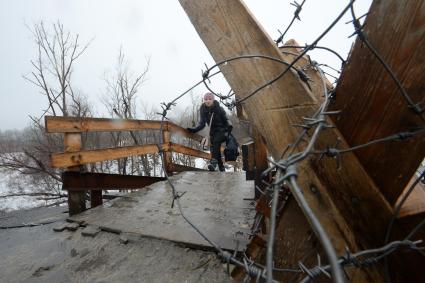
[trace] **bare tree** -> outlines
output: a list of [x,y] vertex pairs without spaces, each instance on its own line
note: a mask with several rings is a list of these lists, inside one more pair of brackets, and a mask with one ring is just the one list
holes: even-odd
[[42,95],[45,95],[48,101],[48,107],[45,111],[55,116],[59,114],[64,116],[68,116],[67,97],[69,97],[75,102],[75,96],[71,84],[72,69],[76,61],[88,47],[89,43],[80,47],[78,34],[74,36],[69,32],[65,31],[63,25],[59,21],[53,24],[51,30],[47,30],[42,20],[40,23],[34,24],[33,28],[28,27],[33,35],[38,51],[37,59],[30,62],[33,67],[33,71],[28,75],[23,77],[38,87]]
[[0,160],[0,169],[15,171],[30,177],[32,182],[40,186],[41,191],[35,192],[23,192],[27,195],[34,195],[57,203],[64,202],[63,197],[65,196],[61,190],[62,181],[60,171],[49,166],[49,154],[62,150],[63,144],[63,135],[46,134],[44,127],[40,121],[45,114],[68,116],[69,115],[82,117],[91,115],[90,107],[84,96],[75,92],[71,83],[72,72],[76,61],[87,48],[88,44],[80,46],[78,35],[73,35],[69,32],[65,31],[63,25],[59,22],[53,24],[48,30],[42,21],[29,28],[34,38],[38,52],[36,59],[31,61],[33,69],[29,75],[24,76],[25,79],[35,85],[41,94],[47,98],[47,106],[40,118],[32,117],[32,126],[26,130],[24,138],[25,142],[20,153],[5,154],[6,149],[0,146],[0,153],[3,153]]
[[[110,77],[106,77],[105,81],[107,85],[105,96],[103,98],[103,102],[108,111],[111,116],[115,116],[124,119],[132,119],[137,117],[137,100],[140,88],[146,80],[146,76],[149,69],[149,59],[144,69],[140,74],[136,74],[130,71],[129,65],[121,48],[117,59],[117,63],[114,72]],[[142,156],[139,158],[135,157],[127,158],[122,158],[118,160],[118,173],[123,174],[132,174],[137,173],[141,175],[140,164],[144,164],[144,168],[143,172],[148,175],[150,174],[150,169],[147,165],[146,160],[147,156]],[[128,145],[141,144],[141,136],[139,133],[131,132],[129,133],[120,132],[116,133],[111,133],[112,142],[114,147]],[[127,172],[127,168],[130,161],[130,172]]]

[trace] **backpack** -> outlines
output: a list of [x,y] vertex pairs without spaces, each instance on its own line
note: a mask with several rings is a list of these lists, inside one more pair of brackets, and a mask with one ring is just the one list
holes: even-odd
[[224,150],[224,153],[225,161],[236,161],[236,160],[239,155],[239,145],[234,136],[230,133],[229,134],[228,138],[226,141],[226,146]]

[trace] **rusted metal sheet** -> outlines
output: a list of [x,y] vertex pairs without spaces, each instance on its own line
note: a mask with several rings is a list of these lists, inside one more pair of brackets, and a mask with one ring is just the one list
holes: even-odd
[[136,189],[145,187],[157,182],[165,180],[165,178],[161,177],[138,176],[122,175],[115,174],[93,173],[65,172],[62,175],[63,185],[63,189],[70,191],[91,190],[119,189]]

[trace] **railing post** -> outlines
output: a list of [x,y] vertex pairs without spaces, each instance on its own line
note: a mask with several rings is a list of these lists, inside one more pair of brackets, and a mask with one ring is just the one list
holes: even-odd
[[[78,214],[86,209],[85,200],[85,191],[68,191],[68,199],[69,215]],[[79,152],[82,148],[81,133],[64,133],[64,152]],[[66,168],[66,171],[81,172],[81,166],[74,166]]]
[[[257,128],[253,125],[251,125],[252,129],[252,136],[253,144],[242,145],[242,152],[244,160],[244,169],[246,172],[246,176],[247,180],[255,180],[255,186],[259,186],[258,187],[263,190],[265,186],[262,181],[261,173],[268,168],[267,153],[267,147],[265,142],[263,138]],[[248,120],[247,116],[242,106],[239,103],[236,107],[237,113],[237,117],[242,120]],[[258,199],[261,195],[259,191],[255,189],[255,199]]]
[[103,204],[102,194],[102,190],[90,190],[90,196],[91,208],[98,206]]
[[[266,186],[262,181],[262,172],[268,168],[267,153],[267,147],[265,142],[260,133],[254,125],[253,127],[252,136],[254,143],[254,164],[255,168],[254,173],[255,186],[258,186],[262,190],[264,190]],[[261,195],[259,191],[255,189],[255,198],[258,199]]]
[[168,145],[163,153],[164,155],[164,167],[168,175],[171,175],[172,173],[172,157],[171,146],[169,146],[171,143],[171,136],[169,128],[168,122],[165,122],[165,125],[162,132],[163,142],[164,145]]

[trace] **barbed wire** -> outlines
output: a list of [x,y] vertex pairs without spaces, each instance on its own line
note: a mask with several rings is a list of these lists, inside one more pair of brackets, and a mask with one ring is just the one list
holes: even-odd
[[[323,90],[325,98],[317,113],[310,119],[309,126],[316,126],[311,138],[303,152],[294,153],[277,163],[281,166],[276,166],[277,172],[273,188],[272,207],[270,219],[270,231],[267,249],[268,253],[266,258],[267,274],[267,281],[271,283],[273,276],[272,277],[273,261],[273,254],[268,247],[273,246],[272,240],[274,239],[275,230],[273,225],[276,217],[276,213],[273,209],[278,200],[276,196],[276,188],[287,181],[294,196],[319,239],[324,249],[330,263],[334,282],[344,282],[343,272],[337,261],[338,259],[334,248],[326,232],[306,201],[296,179],[298,174],[296,164],[306,158],[312,150],[322,129],[326,127],[325,113],[329,104],[329,97],[324,76],[319,67],[318,71],[322,80]],[[292,148],[297,148],[301,138],[297,138],[297,142],[291,145]],[[301,135],[306,134],[303,131]]]
[[294,2],[289,4],[293,6],[297,9],[294,11],[294,15],[290,23],[286,29],[279,37],[276,41],[275,41],[277,45],[282,42],[283,39],[286,34],[296,19],[301,20],[299,16],[300,12],[302,11],[302,7],[304,4],[306,0],[303,0],[301,4],[299,4],[295,1],[292,1]]
[[366,36],[362,30],[363,28],[359,21],[359,18],[356,18],[354,8],[352,5],[350,9],[352,17],[352,21],[355,30],[354,34],[357,34],[358,38],[364,43],[374,56],[381,64],[390,76],[395,83],[400,92],[407,103],[410,109],[414,111],[414,113],[418,115],[423,122],[425,122],[425,115],[424,117],[425,110],[419,103],[415,103],[409,95],[400,81],[394,73],[389,65],[385,61],[376,49],[371,43]]
[[[211,88],[207,83],[206,81],[210,78],[209,74],[214,68],[218,68],[222,65],[226,65],[231,62],[233,61],[245,59],[262,59],[271,61],[286,65],[287,65],[290,70],[290,68],[294,69],[297,73],[303,71],[299,69],[297,69],[294,65],[290,66],[292,65],[286,61],[279,58],[274,57],[265,55],[255,54],[249,54],[247,55],[243,55],[237,56],[220,61],[212,66],[211,67],[205,66],[207,67],[206,71],[204,71],[202,75],[204,84],[207,89],[216,96],[220,98],[224,98],[222,96],[213,90]],[[281,75],[276,76],[272,81],[278,80],[281,76]],[[236,106],[237,102],[238,104],[240,102],[236,101],[233,104],[233,106]]]
[[[163,139],[162,134],[160,140],[157,145],[160,153],[162,168],[168,184],[171,188],[172,196],[172,203],[171,207],[173,208],[175,203],[176,203],[179,211],[184,220],[205,240],[216,250],[218,258],[227,263],[228,264],[234,264],[241,267],[251,276],[257,278],[266,278],[263,270],[259,269],[252,265],[247,265],[246,262],[242,262],[236,258],[236,254],[234,255],[224,250],[216,243],[207,237],[185,214],[180,203],[180,199],[186,192],[180,193],[177,191],[168,174],[165,161],[165,156],[166,152],[162,149]],[[181,98],[192,89],[200,84],[204,80],[202,80],[189,89],[185,92],[174,99],[168,103],[162,103],[161,106],[163,110],[161,114],[162,118],[161,117],[160,132],[162,133],[164,129],[164,121],[166,118],[168,111],[170,111],[172,106],[176,106],[176,101]],[[220,72],[214,73],[216,74]]]
[[[236,257],[236,253],[232,255],[210,239],[186,217],[179,201],[185,192],[179,194],[169,178],[165,164],[165,153],[159,143],[158,145],[161,155],[164,174],[172,190],[173,206],[175,202],[185,221],[204,239],[216,250],[219,258],[228,264],[232,263],[244,269],[248,277],[258,280],[262,278],[274,283],[273,272],[290,272],[303,273],[307,275],[302,282],[309,282],[323,273],[335,282],[345,282],[344,267],[353,266],[357,268],[374,266],[380,259],[385,259],[398,248],[405,248],[423,253],[423,247],[416,246],[422,241],[409,241],[414,234],[425,226],[425,220],[419,223],[404,240],[391,242],[387,244],[392,227],[400,208],[413,189],[409,189],[396,211],[389,225],[385,239],[385,247],[365,250],[352,254],[347,248],[345,256],[338,257],[332,244],[325,230],[308,204],[297,181],[297,166],[301,161],[314,154],[331,157],[337,157],[341,154],[355,151],[375,144],[394,141],[402,141],[425,132],[425,128],[402,132],[385,137],[373,140],[363,144],[343,149],[337,149],[336,146],[328,147],[324,150],[314,150],[315,145],[322,131],[333,126],[327,122],[326,116],[338,114],[338,111],[328,111],[327,109],[334,93],[326,88],[325,75],[320,66],[330,67],[328,65],[311,62],[309,68],[313,68],[319,72],[322,81],[324,100],[312,116],[303,118],[304,123],[300,125],[293,125],[303,128],[294,141],[283,150],[280,160],[276,161],[271,160],[272,166],[262,174],[269,174],[272,170],[276,170],[275,181],[260,193],[269,195],[271,202],[270,225],[265,267],[244,256],[241,261]],[[329,263],[323,267],[319,256],[318,263],[314,268],[307,268],[301,261],[298,268],[276,268],[273,263],[273,247],[276,229],[277,211],[278,202],[281,188],[284,183],[288,185],[316,234],[327,256]],[[318,47],[317,44],[341,18],[350,8],[356,33],[361,40],[367,40],[361,29],[359,18],[355,18],[353,4],[356,0],[351,0],[344,9],[332,23],[312,44],[303,46],[284,46],[279,48],[303,48],[303,51],[289,63],[281,59],[259,54],[243,55],[222,60],[206,70],[202,75],[202,80],[196,86],[203,82],[207,89],[223,101],[234,95],[231,90],[226,97],[212,90],[206,82],[210,78],[212,69],[236,60],[249,60],[257,58],[269,60],[286,65],[285,69],[276,77],[259,87],[243,98],[234,102],[233,106],[244,102],[267,86],[272,84],[287,73],[291,69],[295,70],[301,80],[305,78],[301,72],[306,70],[296,68],[295,63],[312,49],[319,48],[333,52],[341,61],[343,66],[346,62],[339,54],[327,47]],[[369,43],[368,46],[394,80],[408,105],[412,109],[424,120],[422,107],[414,103],[392,71],[374,48]],[[168,112],[185,93],[168,103],[162,103],[163,110],[161,124],[161,132]],[[303,151],[295,152],[310,130],[314,130]],[[252,228],[252,235],[258,233],[260,224],[264,217],[260,217],[255,222]],[[294,15],[294,19],[298,17],[303,1],[301,5],[295,2],[298,11]],[[283,40],[284,35],[292,24],[294,20],[281,36],[279,43]],[[418,180],[424,178],[422,173]],[[331,68],[339,74],[339,70]]]
[[273,84],[273,83],[279,79],[289,71],[295,64],[297,62],[309,51],[314,48],[321,39],[330,31],[343,16],[348,10],[355,0],[351,0],[350,2],[337,17],[320,36],[314,40],[312,44],[308,45],[306,45],[305,49],[288,65],[286,69],[281,72],[278,76],[268,82],[257,88],[249,94],[243,98],[234,102],[240,104],[250,98],[269,85]]
[[[316,49],[320,49],[325,50],[332,53],[337,56],[340,61],[341,61],[341,65],[344,66],[346,62],[346,61],[339,53],[332,49],[328,47],[315,45],[315,46],[312,47],[311,50]],[[279,46],[279,49],[283,49],[296,48],[305,49],[309,47],[308,43],[303,46],[299,45],[285,45]]]

